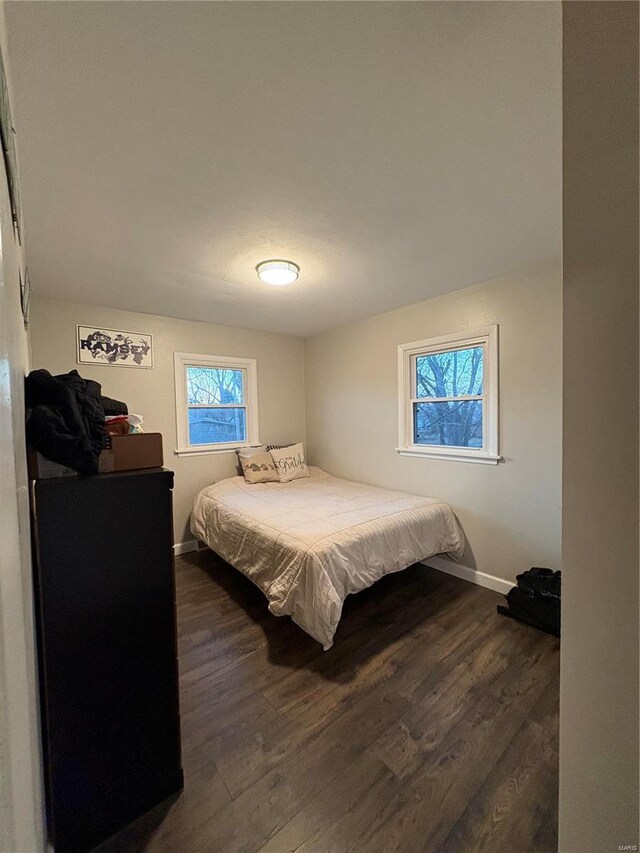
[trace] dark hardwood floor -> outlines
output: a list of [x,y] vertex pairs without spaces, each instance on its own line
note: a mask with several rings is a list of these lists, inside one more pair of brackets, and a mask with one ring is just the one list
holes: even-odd
[[559,644],[556,639],[496,614],[500,595],[419,565],[392,576],[347,601],[333,648],[328,653],[287,619],[270,616],[262,593],[241,575],[206,551],[177,558],[177,585],[185,791],[174,803],[165,805],[108,846],[112,850],[130,850],[229,853],[380,853],[417,851],[543,853],[557,849],[557,779]]

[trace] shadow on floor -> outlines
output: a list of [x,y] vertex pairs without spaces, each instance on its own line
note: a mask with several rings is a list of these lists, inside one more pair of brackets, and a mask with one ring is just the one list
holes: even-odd
[[149,841],[161,825],[173,806],[178,800],[182,792],[180,792],[167,799],[142,816],[91,851],[91,853],[140,853],[144,851]]
[[[181,556],[182,563],[202,570],[260,629],[268,647],[268,661],[274,665],[291,669],[305,668],[317,672],[324,678],[341,684],[350,681],[369,658],[377,656],[392,643],[397,643],[403,636],[436,619],[445,605],[448,615],[457,598],[468,601],[470,584],[417,563],[400,572],[387,575],[365,590],[346,599],[333,647],[324,653],[320,645],[287,617],[275,617],[268,610],[266,597],[251,581],[208,549]],[[474,588],[490,597],[496,594]],[[495,608],[493,597],[487,606]]]

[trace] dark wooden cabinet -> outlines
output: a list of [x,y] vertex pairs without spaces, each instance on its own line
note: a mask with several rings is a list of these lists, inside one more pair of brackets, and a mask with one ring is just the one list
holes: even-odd
[[158,803],[182,788],[172,532],[172,472],[160,469],[80,477],[69,477],[35,480],[32,485],[34,564],[43,740],[49,832],[57,853],[88,851]]

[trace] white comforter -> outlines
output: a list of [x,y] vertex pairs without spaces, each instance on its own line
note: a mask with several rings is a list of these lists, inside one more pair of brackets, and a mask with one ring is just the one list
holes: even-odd
[[271,613],[278,616],[287,614],[327,650],[331,647],[345,598],[369,586],[385,574],[398,571],[436,554],[445,552],[459,560],[464,548],[464,537],[450,506],[434,499],[385,490],[337,478],[312,467],[310,477],[286,483],[247,484],[242,476],[226,479],[204,489],[196,496],[191,521],[192,533],[233,566],[252,580],[267,596]]

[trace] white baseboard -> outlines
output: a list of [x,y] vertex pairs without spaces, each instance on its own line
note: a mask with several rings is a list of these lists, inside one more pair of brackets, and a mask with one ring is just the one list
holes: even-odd
[[424,564],[438,570],[500,593],[506,595],[515,584],[515,581],[508,581],[486,573],[478,571],[466,566],[460,564],[444,556],[437,555],[422,561]]
[[199,544],[198,540],[194,539],[183,542],[177,543],[173,545],[174,555],[177,556],[182,554],[199,550]]

